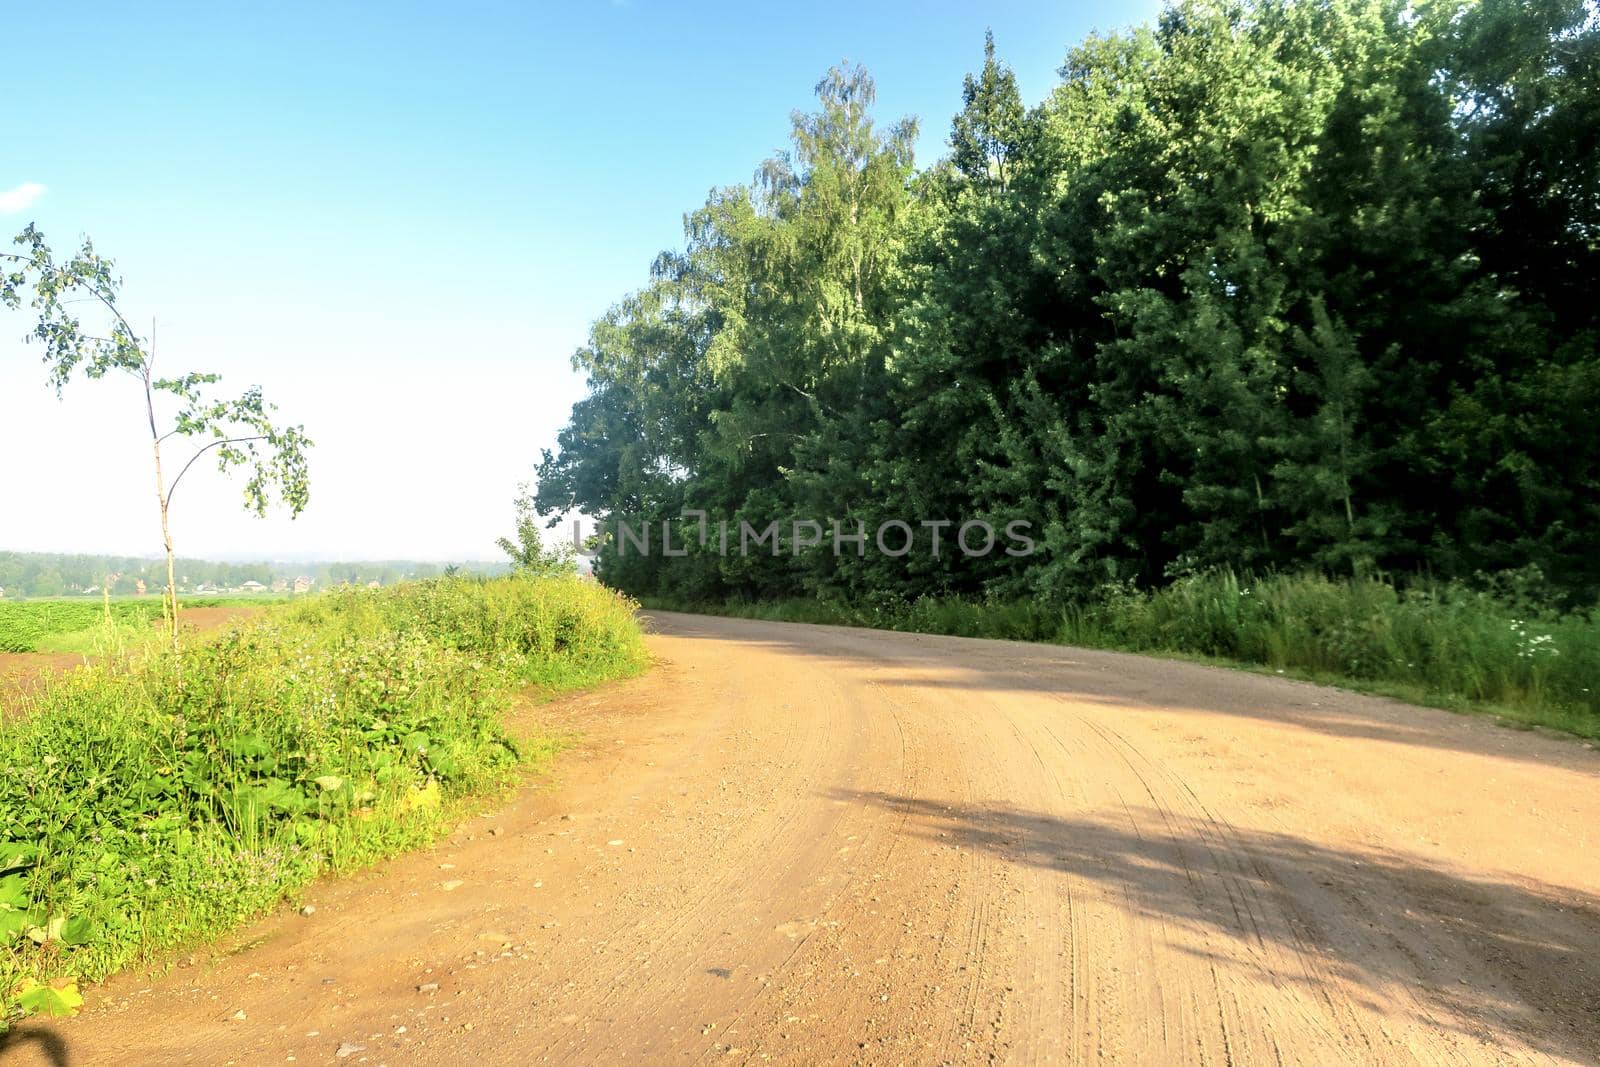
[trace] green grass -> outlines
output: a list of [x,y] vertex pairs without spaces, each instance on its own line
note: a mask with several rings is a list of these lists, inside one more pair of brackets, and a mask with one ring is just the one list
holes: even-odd
[[1545,726],[1587,738],[1600,738],[1600,623],[1591,613],[1552,614],[1459,586],[1420,586],[1404,591],[1385,581],[1300,575],[1247,579],[1224,573],[1188,578],[1153,592],[1115,590],[1065,611],[1050,611],[1030,601],[983,602],[931,598],[889,607],[869,608],[816,600],[708,604],[647,599],[647,607],[705,612],[768,620],[850,625],[937,634],[1047,642],[1189,658],[1277,672],[1455,710],[1489,712],[1520,723]]
[[278,903],[321,874],[348,870],[431,840],[460,813],[514,781],[518,768],[552,750],[548,740],[511,738],[501,716],[528,683],[550,692],[636,672],[647,662],[631,603],[591,582],[575,579],[439,581],[314,596],[189,645],[178,665],[165,653],[113,660],[50,680],[27,700],[21,717],[0,729],[0,1023],[27,1012],[71,1009],[77,979],[97,979],[135,961],[216,935]]

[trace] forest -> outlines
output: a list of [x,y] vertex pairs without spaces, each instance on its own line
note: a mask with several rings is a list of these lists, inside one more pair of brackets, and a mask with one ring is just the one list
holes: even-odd
[[[705,603],[806,598],[869,606],[951,596],[1061,607],[1222,571],[1506,583],[1561,611],[1591,606],[1600,590],[1600,355],[1600,181],[1600,15],[1586,1],[1182,0],[1148,25],[1086,39],[1066,52],[1057,86],[1030,107],[991,37],[966,78],[943,158],[921,167],[912,157],[918,121],[874,116],[874,82],[862,66],[839,65],[817,84],[815,110],[793,113],[789,147],[685,215],[683,248],[661,253],[644,283],[605,313],[574,360],[590,387],[537,469],[537,510],[551,519],[577,510],[605,522],[670,520],[687,556],[643,555],[602,536],[597,573],[633,595]],[[814,550],[725,555],[696,543],[686,511],[755,524],[836,517],[865,525],[938,519],[1028,523],[1039,549],[1029,555]]]

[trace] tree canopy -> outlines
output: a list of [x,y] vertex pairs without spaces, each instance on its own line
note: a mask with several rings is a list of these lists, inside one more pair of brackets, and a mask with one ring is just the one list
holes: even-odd
[[921,551],[720,554],[690,538],[685,558],[624,552],[614,537],[602,544],[599,574],[633,593],[708,599],[812,594],[868,600],[948,593],[1070,600],[1108,582],[1150,586],[1214,567],[1463,575],[1536,566],[1571,600],[1600,593],[1600,439],[1589,418],[1600,399],[1600,275],[1600,19],[1585,1],[1185,0],[1167,7],[1153,25],[1088,39],[1070,50],[1049,98],[1028,108],[991,37],[965,86],[945,157],[918,171],[911,160],[915,122],[877,123],[872,78],[859,66],[836,67],[817,86],[817,110],[793,115],[790,150],[762,163],[751,183],[719,189],[686,218],[684,249],[659,256],[647,285],[609,310],[575,358],[590,388],[538,469],[539,512],[662,523],[688,512],[750,521],[938,519],[1030,522],[1039,552],[979,557]]

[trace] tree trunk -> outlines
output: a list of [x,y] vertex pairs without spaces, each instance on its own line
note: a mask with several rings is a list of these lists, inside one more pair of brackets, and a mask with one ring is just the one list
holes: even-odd
[[152,436],[155,477],[167,571],[167,585],[164,601],[175,668],[180,654],[179,641],[178,598],[175,580],[175,559],[169,521],[169,498],[162,465],[162,439],[157,427],[154,407],[152,373],[148,361],[143,368],[143,376],[149,423]]
[[172,649],[175,657],[179,654],[178,600],[175,580],[175,559],[172,538],[170,532],[168,506],[164,481],[160,446],[158,441],[154,449],[155,472],[167,573],[167,585],[164,599]]
[[1265,524],[1265,513],[1266,507],[1263,489],[1258,471],[1253,476],[1257,507],[1258,528],[1260,533],[1264,554],[1270,555],[1271,548],[1268,533]]

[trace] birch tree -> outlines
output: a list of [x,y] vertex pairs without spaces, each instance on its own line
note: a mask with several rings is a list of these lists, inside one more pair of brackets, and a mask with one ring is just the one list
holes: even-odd
[[[236,396],[218,395],[219,374],[188,371],[168,376],[157,373],[154,340],[137,332],[119,304],[122,280],[113,273],[113,261],[98,254],[88,239],[72,257],[59,261],[32,224],[14,239],[23,251],[0,253],[7,268],[0,276],[0,301],[18,311],[26,304],[38,314],[28,339],[41,345],[49,380],[59,396],[73,379],[131,378],[136,386],[133,395],[148,425],[155,493],[167,571],[164,607],[173,653],[178,654],[179,611],[171,517],[174,495],[188,474],[205,459],[215,463],[221,473],[242,475],[245,510],[263,517],[274,497],[295,517],[301,513],[309,501],[308,451],[312,443],[300,425],[281,425],[259,387],[252,386]],[[88,326],[77,311],[87,305],[93,313]]]

